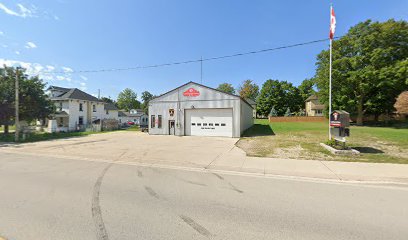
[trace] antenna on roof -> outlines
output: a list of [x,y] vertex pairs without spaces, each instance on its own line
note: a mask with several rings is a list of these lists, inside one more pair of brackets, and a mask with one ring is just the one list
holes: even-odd
[[202,55],[200,60],[201,68],[201,79],[200,83],[202,84],[203,68],[203,62]]
[[100,89],[98,89],[98,99],[100,99]]

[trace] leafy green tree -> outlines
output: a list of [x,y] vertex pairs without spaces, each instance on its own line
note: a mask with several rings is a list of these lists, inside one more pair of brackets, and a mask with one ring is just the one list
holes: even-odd
[[143,91],[145,92],[142,92],[141,96],[142,100],[142,108],[147,115],[148,112],[148,107],[149,101],[155,97],[154,95],[147,91]]
[[235,90],[233,86],[232,85],[232,84],[227,83],[223,83],[221,84],[216,88],[219,90],[223,92],[225,92],[231,94],[235,94]]
[[272,106],[274,106],[279,116],[284,115],[285,111],[289,107],[295,111],[299,111],[303,106],[302,99],[297,88],[293,86],[293,84],[286,81],[272,80],[267,80],[263,85],[257,100],[257,112],[261,115],[267,116],[271,110]]
[[302,98],[303,102],[309,97],[312,95],[316,94],[316,92],[314,89],[315,83],[314,79],[306,79],[302,81],[302,83],[298,86],[299,92]]
[[127,111],[131,110],[132,109],[136,109],[140,108],[140,103],[137,99],[137,95],[134,91],[129,88],[127,88],[118,94],[117,104],[120,109],[124,109]]
[[100,100],[106,103],[109,103],[116,104],[114,100],[109,96],[110,97],[101,97],[101,99]]
[[44,119],[46,118],[55,111],[55,107],[44,91],[46,84],[37,76],[32,77],[25,74],[25,69],[21,68],[6,67],[0,68],[0,118],[1,124],[5,125],[4,132],[8,133],[8,125],[14,120],[15,114],[14,108],[15,102],[15,80],[18,73],[19,81],[19,114],[20,120],[30,122],[36,119]]
[[288,107],[284,115],[284,116],[289,117],[291,116],[291,112],[289,107]]
[[241,97],[245,99],[249,99],[256,100],[259,94],[259,89],[258,85],[251,80],[245,80],[240,87],[239,86],[238,92]]
[[[394,111],[395,98],[404,90],[408,88],[407,72],[408,66],[408,43],[408,26],[406,21],[400,21],[390,20],[380,23],[369,20],[358,24],[350,29],[346,35],[333,42],[332,56],[333,54],[332,89],[333,109],[342,109],[357,115],[357,125],[363,125],[363,115],[369,113],[377,116],[381,114],[388,114]],[[329,65],[329,50],[324,50],[317,57],[317,68],[315,79],[319,90],[318,95],[320,100],[328,107]]]

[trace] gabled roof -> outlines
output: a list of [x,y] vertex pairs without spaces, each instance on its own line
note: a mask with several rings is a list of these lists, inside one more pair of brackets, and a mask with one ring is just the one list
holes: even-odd
[[251,105],[256,105],[256,102],[254,100],[247,98],[244,99]]
[[152,101],[161,97],[168,94],[169,93],[181,88],[182,88],[188,85],[189,84],[194,84],[199,86],[202,87],[215,91],[223,93],[240,99],[247,104],[252,108],[253,108],[251,104],[249,103],[243,98],[237,95],[229,93],[213,88],[207,86],[191,81],[182,85],[167,92],[156,97],[151,100]]
[[104,109],[107,110],[118,110],[118,108],[112,103],[107,103],[104,105]]
[[318,100],[318,97],[316,95],[312,95],[308,97],[305,101]]
[[50,100],[64,100],[69,99],[84,100],[96,102],[102,102],[102,101],[95,97],[91,95],[76,88],[64,88],[55,86],[51,86],[47,89],[50,90],[55,90],[63,92],[63,93],[58,96],[50,98],[52,99]]
[[119,110],[118,115],[120,117],[140,117],[144,115],[147,115],[143,112],[139,112],[136,114],[132,114],[123,110]]

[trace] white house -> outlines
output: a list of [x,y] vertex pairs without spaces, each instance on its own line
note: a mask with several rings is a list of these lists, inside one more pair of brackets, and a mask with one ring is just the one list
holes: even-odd
[[119,111],[119,123],[121,123],[123,124],[130,121],[135,123],[137,125],[147,126],[148,124],[148,115],[146,115],[142,109],[131,109],[129,112],[122,110]]
[[106,106],[106,104],[97,98],[76,88],[65,88],[54,86],[50,86],[47,90],[50,98],[54,103],[56,107],[56,113],[52,116],[55,121],[50,121],[49,127],[49,131],[53,132],[55,131],[59,132],[64,131],[66,132],[84,129],[92,123],[98,123],[104,119],[118,119],[117,114],[117,110],[113,109],[110,105]]
[[106,103],[104,107],[105,111],[105,119],[112,119],[119,120],[119,109],[112,103]]

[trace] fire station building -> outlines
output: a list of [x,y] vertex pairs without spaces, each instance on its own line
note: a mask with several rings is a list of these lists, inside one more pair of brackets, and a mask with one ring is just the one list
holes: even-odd
[[149,134],[156,135],[198,136],[211,136],[240,137],[244,131],[253,125],[253,107],[246,101],[239,96],[226,93],[194,82],[190,82],[161,95],[153,99],[149,102]]

